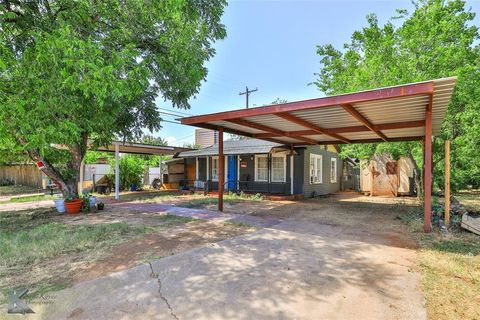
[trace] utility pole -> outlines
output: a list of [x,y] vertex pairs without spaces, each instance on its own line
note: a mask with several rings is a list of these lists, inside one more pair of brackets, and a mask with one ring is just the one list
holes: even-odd
[[252,89],[254,90],[249,90],[248,86],[246,86],[246,88],[245,92],[240,92],[239,95],[246,95],[246,107],[248,110],[249,106],[249,95],[253,92],[258,91],[258,88]]

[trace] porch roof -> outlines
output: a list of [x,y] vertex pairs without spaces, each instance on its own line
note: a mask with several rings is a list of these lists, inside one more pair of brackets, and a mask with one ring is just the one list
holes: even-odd
[[422,140],[425,134],[426,111],[432,111],[432,135],[438,135],[456,82],[456,76],[359,92],[254,108],[229,111],[204,115],[181,118],[181,123],[194,126],[227,132],[288,145],[361,143],[391,141]]
[[115,147],[117,144],[120,153],[146,154],[151,155],[174,155],[180,152],[193,149],[183,147],[167,146],[162,146],[149,144],[139,143],[134,143],[118,141],[114,141],[109,145],[107,147],[103,146],[98,146],[95,149],[89,140],[88,147],[89,149],[94,150],[106,152],[115,152]]
[[[276,143],[257,139],[246,139],[235,141],[230,140],[224,142],[224,155],[252,154],[263,154],[272,152],[272,149],[288,149],[288,147],[283,144]],[[214,144],[214,145],[204,148],[197,150],[188,151],[180,152],[176,157],[187,158],[194,157],[217,156],[219,152],[218,148],[218,144]]]

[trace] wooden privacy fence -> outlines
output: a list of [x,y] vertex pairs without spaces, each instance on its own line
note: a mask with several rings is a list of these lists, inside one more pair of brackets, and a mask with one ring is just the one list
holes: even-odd
[[18,165],[0,166],[0,180],[7,179],[12,181],[16,185],[21,185],[34,187],[38,188],[42,188],[42,172],[35,166],[37,165]]

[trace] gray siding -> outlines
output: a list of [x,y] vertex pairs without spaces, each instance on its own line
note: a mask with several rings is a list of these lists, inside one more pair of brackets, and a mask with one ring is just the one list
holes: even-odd
[[[297,153],[294,157],[294,194],[304,194],[305,197],[311,197],[315,191],[315,195],[323,195],[336,192],[340,190],[343,166],[343,160],[335,153],[325,150],[323,146],[309,146],[295,149]],[[246,162],[246,168],[239,167],[239,190],[253,192],[279,194],[290,194],[290,156],[286,156],[286,183],[266,182],[255,181],[254,154],[245,154],[240,156],[240,162]],[[311,153],[322,155],[322,166],[323,182],[320,184],[310,184],[310,174],[309,170]],[[331,183],[330,174],[330,158],[337,158],[337,183]],[[199,158],[199,179],[205,181],[207,177],[207,169],[206,158]],[[210,180],[209,185],[209,190],[218,190],[218,183]],[[209,165],[210,173],[208,176],[211,177],[211,158],[209,158]],[[196,161],[192,157],[189,161]]]
[[304,166],[305,168],[304,159],[304,149],[296,149],[295,151],[299,154],[294,156],[294,194],[304,194]]
[[[241,180],[240,185],[240,190],[244,190],[252,192],[269,193],[289,193],[290,191],[289,183],[290,179],[289,166],[289,160],[287,156],[286,163],[287,168],[286,173],[286,182],[284,183],[255,181],[255,160],[253,154],[246,155],[241,155],[241,162],[246,162],[247,166],[245,169],[240,166],[240,172],[239,180]],[[270,167],[271,169],[271,165],[269,161]]]
[[[265,182],[255,181],[254,156],[253,154],[245,154],[240,156],[241,162],[246,162],[246,168],[242,168],[239,164],[239,174],[238,178],[239,182],[239,190],[251,192],[283,194],[290,194],[290,159],[288,155],[286,158],[286,183],[270,182],[271,183]],[[206,180],[206,159],[203,160],[204,165],[200,164],[200,157],[199,160],[199,172],[200,180]],[[218,182],[214,181],[209,181],[209,190],[218,190]],[[211,172],[212,164],[211,157],[209,157],[209,168],[210,172],[209,177],[211,177]],[[227,179],[227,174],[225,174],[225,182]],[[224,188],[228,189],[227,184]]]
[[[303,164],[303,177],[304,185],[303,183],[305,197],[310,197],[313,195],[324,195],[336,192],[340,190],[340,186],[343,167],[343,162],[338,154],[325,150],[323,146],[308,146],[303,151],[303,155],[304,159]],[[318,184],[310,184],[310,154],[317,154],[322,156],[322,178],[323,182]],[[331,158],[337,158],[337,183],[331,183],[330,170],[331,162]]]
[[207,159],[205,158],[198,158],[198,179],[202,181],[205,181],[206,179],[206,163]]

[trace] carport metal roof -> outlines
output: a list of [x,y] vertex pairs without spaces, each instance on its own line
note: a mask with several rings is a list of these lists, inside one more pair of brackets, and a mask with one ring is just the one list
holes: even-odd
[[440,130],[456,81],[456,77],[445,78],[339,95],[254,108],[237,110],[182,118],[180,120],[182,124],[217,130],[221,128],[227,132],[289,145],[358,143],[421,140],[425,135],[426,111],[432,111],[432,135],[440,134]]
[[107,152],[115,152],[117,144],[118,146],[118,151],[121,153],[146,154],[153,155],[175,155],[180,152],[193,150],[189,148],[170,146],[162,146],[149,144],[137,143],[133,143],[118,141],[114,141],[106,147],[104,146],[100,146],[95,148],[89,143],[88,148],[92,150],[102,151]]
[[191,125],[219,131],[219,174],[218,178],[219,210],[223,212],[224,169],[223,131],[289,145],[327,144],[383,142],[424,140],[424,188],[425,192],[424,205],[424,232],[431,232],[432,150],[432,135],[438,135],[456,82],[456,77],[451,77],[376,89],[281,104],[181,118],[181,124]]
[[[93,146],[92,142],[88,140],[88,149],[107,152],[115,152],[115,199],[120,200],[120,192],[119,188],[120,182],[119,153],[147,154],[152,155],[175,155],[180,152],[192,150],[193,149],[180,147],[166,146],[161,146],[148,144],[117,141],[112,141],[112,143],[107,146]],[[80,177],[80,193],[83,193],[83,165],[82,167]],[[160,160],[159,164],[161,172],[162,159]]]

